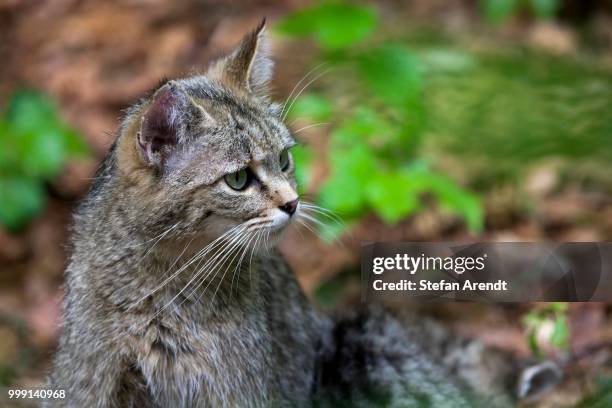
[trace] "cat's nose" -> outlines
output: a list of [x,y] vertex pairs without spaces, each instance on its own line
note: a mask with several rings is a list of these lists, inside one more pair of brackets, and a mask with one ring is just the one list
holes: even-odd
[[287,202],[279,207],[279,209],[280,209],[290,215],[290,216],[294,214],[298,206],[299,201],[300,200],[296,198],[296,199]]

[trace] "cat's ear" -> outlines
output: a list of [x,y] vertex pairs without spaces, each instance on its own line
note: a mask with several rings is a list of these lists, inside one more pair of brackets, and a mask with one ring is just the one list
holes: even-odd
[[187,128],[193,124],[199,122],[208,117],[202,109],[195,105],[189,96],[177,83],[170,81],[157,90],[154,94],[142,117],[140,129],[137,134],[137,142],[143,158],[147,163],[160,166],[165,163],[178,144],[185,142]]
[[259,96],[265,96],[267,93],[267,88],[272,76],[273,70],[273,63],[269,55],[269,40],[267,37],[265,26],[265,19],[263,19],[255,30],[245,36],[238,47],[228,56],[214,63],[209,70],[208,75],[214,78],[218,78],[232,85],[240,88]]

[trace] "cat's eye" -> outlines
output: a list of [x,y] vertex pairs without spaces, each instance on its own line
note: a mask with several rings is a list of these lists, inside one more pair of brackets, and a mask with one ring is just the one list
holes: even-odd
[[228,174],[224,177],[225,181],[232,189],[240,191],[244,189],[248,186],[249,180],[249,175],[246,169],[243,169],[236,172]]
[[284,150],[280,155],[279,161],[282,172],[288,170],[290,163],[290,159],[288,150]]

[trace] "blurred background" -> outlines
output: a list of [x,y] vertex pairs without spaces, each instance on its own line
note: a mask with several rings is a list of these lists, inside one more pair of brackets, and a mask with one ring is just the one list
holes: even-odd
[[[0,324],[0,386],[33,386],[42,383],[58,334],[62,279],[72,209],[87,190],[96,167],[113,141],[121,112],[164,77],[182,76],[203,70],[209,60],[232,47],[266,15],[277,65],[273,95],[285,102],[284,117],[302,144],[295,151],[302,196],[327,209],[307,226],[290,231],[280,246],[309,296],[323,309],[356,306],[359,302],[359,250],[361,241],[610,241],[612,234],[612,0],[423,0],[364,2],[252,1],[70,0],[4,0],[0,1]],[[537,406],[612,407],[612,308],[606,304],[521,304],[499,305],[437,303],[415,306],[417,313],[442,320],[453,331],[504,349],[520,358],[553,358],[566,364],[566,381]]]

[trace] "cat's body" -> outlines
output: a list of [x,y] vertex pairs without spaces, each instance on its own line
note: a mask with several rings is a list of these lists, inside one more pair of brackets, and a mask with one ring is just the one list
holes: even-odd
[[90,192],[75,216],[70,262],[67,269],[64,326],[49,386],[66,390],[66,400],[55,400],[51,405],[77,407],[313,406],[342,403],[349,405],[377,401],[396,406],[472,406],[460,379],[452,379],[437,358],[416,341],[419,331],[403,329],[397,320],[379,315],[337,321],[317,313],[305,297],[292,273],[272,246],[293,215],[299,216],[292,160],[286,150],[295,143],[280,118],[279,107],[269,102],[262,89],[270,78],[270,63],[265,55],[261,27],[245,38],[238,49],[212,66],[206,75],[166,83],[130,110]]
[[[100,406],[169,407],[214,406],[265,406],[290,401],[303,405],[310,401],[315,377],[316,352],[328,321],[317,315],[304,296],[294,277],[271,244],[262,245],[284,227],[295,210],[295,187],[289,162],[280,170],[277,160],[294,142],[267,98],[253,94],[269,77],[268,61],[262,53],[260,30],[247,36],[239,49],[210,69],[208,75],[167,82],[128,112],[114,146],[101,167],[91,191],[76,214],[72,240],[72,253],[67,270],[64,325],[50,385],[66,389],[67,399],[56,404],[80,407]],[[254,163],[251,185],[240,190],[225,183],[224,177]]]
[[[231,288],[230,280],[221,286],[213,300],[210,288],[187,300],[181,297],[175,301],[181,304],[156,315],[182,288],[178,282],[158,291],[133,311],[121,306],[137,303],[143,290],[153,291],[155,287],[143,281],[137,282],[114,277],[108,280],[68,282],[70,289],[68,311],[52,384],[66,389],[75,406],[131,406],[136,407],[229,406],[262,406],[289,400],[304,403],[309,400],[315,377],[316,350],[325,322],[319,319],[304,297],[291,273],[277,253],[254,258],[250,270],[244,269]],[[139,258],[139,253],[128,256],[136,262]],[[165,270],[170,266],[160,263],[159,270]]]

